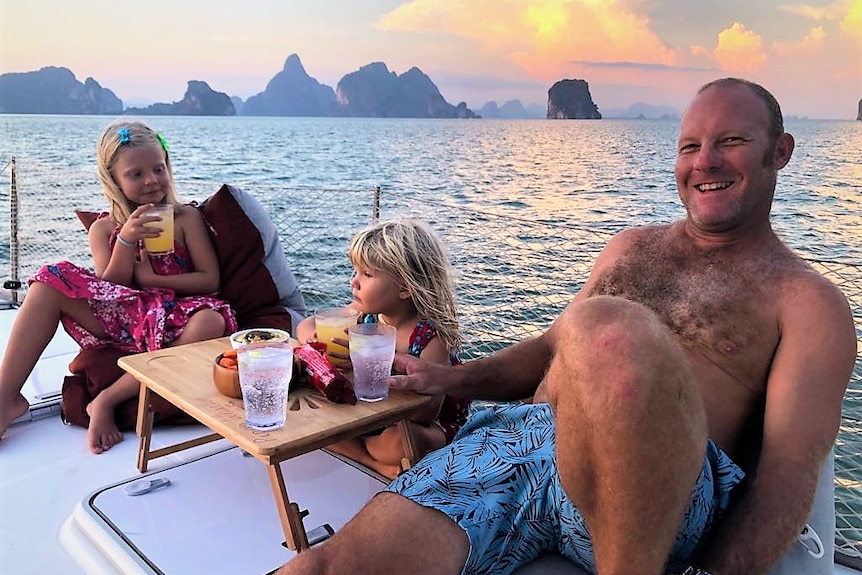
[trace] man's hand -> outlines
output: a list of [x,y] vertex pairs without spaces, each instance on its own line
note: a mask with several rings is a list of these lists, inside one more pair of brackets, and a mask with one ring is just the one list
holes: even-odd
[[451,367],[435,363],[427,362],[406,354],[396,354],[394,365],[394,371],[400,375],[393,375],[388,380],[388,384],[391,389],[410,390],[429,395],[444,395],[447,389],[446,382],[453,376]]

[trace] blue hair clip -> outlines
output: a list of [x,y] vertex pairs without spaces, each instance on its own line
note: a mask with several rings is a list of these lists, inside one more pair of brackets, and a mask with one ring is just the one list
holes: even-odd
[[125,127],[124,128],[120,128],[117,132],[119,136],[121,145],[130,143],[130,132],[129,128]]
[[165,151],[169,151],[169,147],[165,139],[162,135],[161,133],[156,133],[156,137]]

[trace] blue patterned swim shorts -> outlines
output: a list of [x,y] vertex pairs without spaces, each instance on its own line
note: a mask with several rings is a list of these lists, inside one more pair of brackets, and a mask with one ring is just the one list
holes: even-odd
[[[561,485],[555,463],[554,417],[547,403],[509,406],[493,406],[476,413],[464,426],[451,444],[428,455],[385,488],[424,506],[442,511],[464,529],[472,547],[463,573],[492,574],[508,573],[545,551],[559,552],[589,573],[596,572],[589,534],[582,516],[567,497]],[[681,572],[703,536],[730,503],[730,491],[742,480],[744,473],[710,440],[702,469],[668,563],[669,572]]]

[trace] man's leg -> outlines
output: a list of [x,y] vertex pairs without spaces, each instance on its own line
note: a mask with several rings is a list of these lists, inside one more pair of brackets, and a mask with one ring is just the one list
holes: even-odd
[[466,561],[469,547],[467,537],[463,530],[441,512],[421,506],[396,494],[383,493],[373,498],[364,508],[329,540],[297,556],[278,571],[278,575],[300,574],[305,575],[402,575],[406,573],[437,575],[455,575],[461,572]]
[[618,298],[594,297],[569,307],[559,320],[555,353],[538,398],[547,400],[555,412],[558,469],[564,490],[584,516],[592,537],[597,571],[603,575],[629,574],[660,575],[663,569],[703,462],[707,438],[706,416],[685,357],[668,330],[652,312],[643,307]]

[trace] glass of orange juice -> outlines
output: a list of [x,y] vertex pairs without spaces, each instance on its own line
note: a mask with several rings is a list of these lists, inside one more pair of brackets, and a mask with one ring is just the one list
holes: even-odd
[[172,205],[157,205],[146,212],[145,216],[158,216],[161,220],[148,223],[147,226],[160,229],[160,234],[155,237],[148,237],[144,238],[144,246],[147,252],[153,254],[167,254],[173,252],[174,240],[174,209]]
[[[348,353],[348,348],[334,343],[332,339],[337,338],[348,340],[346,331],[349,326],[356,324],[359,316],[359,310],[344,307],[340,308],[327,308],[316,311],[314,315],[317,340],[327,345],[327,357],[335,365],[340,367],[349,366]],[[338,353],[346,358],[333,357],[332,353]]]

